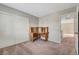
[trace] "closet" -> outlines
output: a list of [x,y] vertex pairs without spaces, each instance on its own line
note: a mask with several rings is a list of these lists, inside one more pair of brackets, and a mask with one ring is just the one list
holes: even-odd
[[0,42],[0,48],[7,47],[5,46],[10,46],[16,44],[30,40],[29,39],[29,18],[25,16],[11,13],[0,11],[0,40],[1,44]]

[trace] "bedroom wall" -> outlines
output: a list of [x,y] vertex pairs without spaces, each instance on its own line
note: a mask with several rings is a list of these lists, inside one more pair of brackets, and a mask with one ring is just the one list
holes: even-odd
[[59,12],[49,14],[49,15],[44,16],[40,18],[39,19],[39,26],[48,26],[49,28],[49,36],[48,40],[51,41],[59,43],[61,43],[62,38],[61,37],[61,27],[60,23],[61,19],[61,15],[68,14],[66,13],[71,13],[77,10],[76,9],[75,7],[72,8],[66,9]]
[[29,27],[32,25],[38,25],[38,21],[35,21],[39,19],[38,18],[34,16],[28,14],[17,10],[12,8],[10,8],[1,4],[0,5],[0,48],[6,47],[9,46],[23,42],[24,42],[29,40]]
[[39,25],[39,18],[31,16],[29,16],[29,27],[33,27],[31,26],[36,27]]
[[62,24],[63,34],[74,34],[74,23],[64,23]]
[[50,15],[46,16],[45,16],[41,18],[39,18],[39,26],[43,26],[48,27],[49,31],[49,35],[48,40],[51,41],[59,43],[61,42],[60,39],[61,39],[60,28],[60,19],[58,14],[56,13]]

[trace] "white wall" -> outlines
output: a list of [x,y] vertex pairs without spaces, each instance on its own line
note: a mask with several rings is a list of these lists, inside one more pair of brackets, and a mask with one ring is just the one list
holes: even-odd
[[49,35],[48,40],[51,41],[59,43],[61,42],[61,38],[60,27],[60,19],[59,15],[55,13],[56,14],[50,14],[52,15],[45,16],[41,18],[39,18],[39,26],[48,26],[49,31]]
[[39,24],[39,19],[35,17],[31,17],[30,15],[29,20],[29,27],[37,27]]

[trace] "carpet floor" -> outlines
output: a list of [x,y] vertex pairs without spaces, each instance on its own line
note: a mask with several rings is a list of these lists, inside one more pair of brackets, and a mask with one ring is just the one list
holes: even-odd
[[0,54],[5,55],[75,55],[76,54],[75,45],[75,38],[71,37],[67,37],[63,39],[61,43],[57,43],[49,41],[44,41],[40,39],[37,40],[33,42],[29,41],[25,43],[18,44],[10,47],[4,48],[2,50]]

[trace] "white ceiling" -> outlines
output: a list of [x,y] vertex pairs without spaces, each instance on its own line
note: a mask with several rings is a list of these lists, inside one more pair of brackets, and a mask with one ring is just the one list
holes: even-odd
[[19,10],[30,14],[38,17],[44,16],[51,13],[60,11],[61,10],[62,10],[76,6],[76,4],[68,3],[5,3],[3,4],[8,6]]

